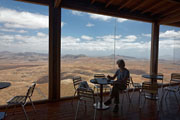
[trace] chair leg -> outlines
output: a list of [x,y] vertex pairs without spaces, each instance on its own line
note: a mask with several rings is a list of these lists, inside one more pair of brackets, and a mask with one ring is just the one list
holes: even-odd
[[131,98],[129,94],[129,90],[126,95],[128,97],[130,104],[131,102]]
[[75,99],[76,91],[74,92],[74,96],[71,102],[72,106],[73,104],[73,100]]
[[75,120],[77,119],[78,112],[80,101],[78,99],[78,103],[75,116]]
[[5,116],[7,116],[7,112],[9,105],[8,103],[5,110]]
[[16,105],[14,105],[13,112],[13,116],[16,108]]
[[131,98],[132,98],[134,94],[135,88],[133,88],[133,90],[131,94]]
[[[96,108],[94,108],[95,109],[94,112],[94,120],[96,120]],[[97,107],[98,104],[96,102],[96,107]]]
[[177,93],[173,92],[175,96],[176,100],[178,104],[178,107],[180,105],[176,94]]
[[30,120],[29,119],[25,110],[24,105],[21,105],[25,115],[26,119],[26,120]]
[[34,105],[33,102],[29,96],[29,99],[33,107],[34,112],[36,113],[36,110]]

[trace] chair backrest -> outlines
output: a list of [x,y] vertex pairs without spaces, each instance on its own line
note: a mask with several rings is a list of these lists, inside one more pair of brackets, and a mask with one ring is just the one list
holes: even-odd
[[94,74],[94,78],[105,78],[105,75],[103,74]]
[[156,83],[152,84],[151,82],[143,82],[142,85],[142,92],[146,92],[152,94],[157,94],[158,92],[158,84]]
[[130,81],[130,85],[131,83],[134,87],[134,82],[131,76],[129,77]]
[[32,84],[29,88],[27,92],[26,97],[31,97],[33,93],[34,89],[36,85],[36,83],[32,83]]
[[80,100],[84,100],[88,102],[92,102],[95,103],[94,91],[92,89],[84,88],[79,88],[77,89],[78,97]]
[[171,78],[170,82],[171,84],[174,83],[180,83],[180,73],[173,73],[171,74]]
[[81,77],[79,76],[75,76],[75,78],[74,76],[72,80],[73,80],[74,89],[77,90],[77,89],[82,81]]

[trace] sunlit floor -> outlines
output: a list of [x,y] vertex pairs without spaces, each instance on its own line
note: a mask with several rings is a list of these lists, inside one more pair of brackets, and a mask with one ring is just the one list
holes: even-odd
[[[135,92],[132,98],[132,102],[130,104],[129,101],[125,98],[127,97],[124,98],[123,105],[121,103],[119,106],[120,108],[118,113],[113,113],[113,103],[112,106],[111,104],[109,109],[103,110],[97,110],[96,119],[99,120],[117,120],[121,119],[126,120],[175,120],[180,120],[180,107],[177,102],[173,93],[167,96],[166,101],[164,98],[162,101],[162,105],[159,110],[159,113],[157,110],[157,105],[155,101],[150,100],[146,100],[146,101],[141,109],[139,109],[139,102],[138,92]],[[75,117],[76,110],[77,104],[77,100],[74,100],[73,104],[71,104],[71,100],[65,100],[63,101],[54,103],[38,104],[36,106],[36,114],[33,110],[32,106],[29,105],[25,107],[29,118],[31,120],[73,120]],[[79,120],[91,120],[93,119],[94,111],[93,107],[88,107],[87,111],[85,111],[84,104],[80,104],[80,106],[77,118]],[[24,120],[25,118],[24,114],[21,107],[18,107],[13,116],[13,112],[12,109],[8,109],[7,115],[5,119],[8,120]],[[180,94],[177,94],[178,99],[180,102]],[[107,100],[107,96],[103,98]],[[121,93],[120,97],[121,99],[122,95]]]

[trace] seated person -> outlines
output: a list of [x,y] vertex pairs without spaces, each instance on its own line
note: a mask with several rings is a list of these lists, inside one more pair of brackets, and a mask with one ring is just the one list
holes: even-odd
[[113,86],[110,97],[104,104],[106,105],[110,105],[113,98],[114,98],[114,102],[115,106],[113,110],[113,112],[118,112],[119,108],[118,103],[119,105],[119,91],[124,90],[127,88],[126,83],[127,83],[127,79],[128,79],[130,75],[129,74],[129,70],[125,68],[125,64],[124,60],[121,59],[117,61],[117,64],[119,68],[116,72],[113,77],[109,76],[109,75],[107,76],[109,80],[110,79],[114,80],[117,76],[117,80],[113,82]]

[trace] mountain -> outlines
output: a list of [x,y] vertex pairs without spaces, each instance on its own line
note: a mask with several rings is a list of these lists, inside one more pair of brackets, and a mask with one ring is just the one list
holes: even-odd
[[60,58],[65,59],[77,59],[83,57],[88,57],[86,55],[82,54],[77,55],[67,54],[68,55],[64,55]]
[[2,51],[1,53],[0,51],[0,59],[3,60],[1,59],[10,60],[17,60],[32,61],[44,60],[47,61],[48,59],[48,55],[46,54],[31,52],[17,53],[15,53],[6,51]]

